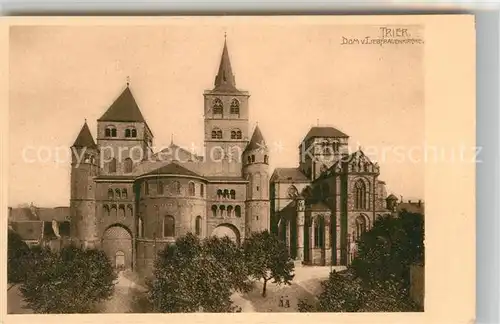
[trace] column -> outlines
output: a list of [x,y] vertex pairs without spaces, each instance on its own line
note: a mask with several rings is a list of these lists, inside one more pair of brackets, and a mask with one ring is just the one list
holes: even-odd
[[286,243],[288,250],[289,253],[291,253],[291,225],[289,220],[285,222],[286,226]]
[[328,218],[325,218],[324,239],[324,243],[325,253],[324,252],[325,258],[325,265],[327,265],[331,264],[332,260],[331,261],[332,256],[331,241],[330,229],[331,223],[329,220],[330,218],[328,215]]
[[304,250],[303,252],[304,246],[304,212],[302,211],[303,212],[298,212],[297,217],[297,247],[296,259],[302,261],[304,261]]

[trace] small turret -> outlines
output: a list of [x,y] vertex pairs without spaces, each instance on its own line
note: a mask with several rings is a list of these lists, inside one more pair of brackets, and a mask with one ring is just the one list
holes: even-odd
[[242,154],[243,164],[243,176],[249,181],[247,193],[246,210],[246,222],[248,231],[258,231],[269,230],[270,225],[269,212],[270,214],[269,199],[269,151],[262,134],[257,125],[249,143]]

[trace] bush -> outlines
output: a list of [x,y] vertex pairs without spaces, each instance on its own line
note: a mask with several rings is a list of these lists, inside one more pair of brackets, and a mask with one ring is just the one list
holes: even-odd
[[29,267],[30,256],[30,250],[28,246],[15,231],[8,230],[7,261],[7,278],[9,283],[20,283],[24,281]]

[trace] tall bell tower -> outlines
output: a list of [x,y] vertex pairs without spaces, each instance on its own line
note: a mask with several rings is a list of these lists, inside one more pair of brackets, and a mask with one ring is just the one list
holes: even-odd
[[228,51],[227,41],[225,38],[218,71],[215,80],[213,89],[204,91],[204,134],[205,156],[206,164],[207,168],[206,175],[211,176],[241,176],[242,166],[241,156],[249,141],[248,110],[248,102],[249,96],[248,92],[237,89]]

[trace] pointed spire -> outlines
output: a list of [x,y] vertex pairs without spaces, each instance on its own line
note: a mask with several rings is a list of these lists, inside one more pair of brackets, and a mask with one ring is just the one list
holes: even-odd
[[259,149],[267,149],[267,145],[266,144],[263,136],[258,125],[257,125],[254,130],[253,134],[249,143],[245,149],[245,151]]
[[226,35],[225,33],[224,45],[220,63],[218,73],[215,79],[214,86],[215,86],[214,90],[229,91],[239,91],[236,89],[235,78],[232,69],[228,52]]
[[77,147],[81,148],[85,147],[90,148],[96,147],[96,145],[89,128],[85,119],[84,125],[82,127],[80,132],[75,141],[73,145],[73,147]]
[[173,145],[173,139],[174,135],[175,134],[171,133],[171,145]]

